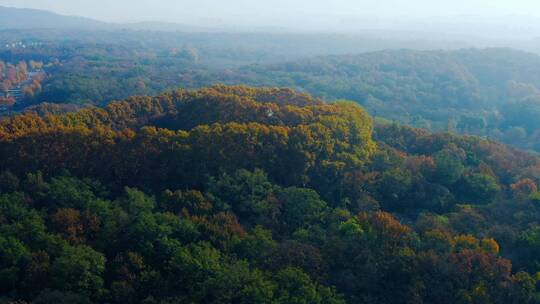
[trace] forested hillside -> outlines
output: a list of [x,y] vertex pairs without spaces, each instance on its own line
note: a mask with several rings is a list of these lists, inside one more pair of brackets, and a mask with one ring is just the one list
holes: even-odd
[[65,114],[56,106],[37,107],[25,114],[3,119],[0,126],[0,291],[5,303],[195,303],[539,303],[540,203],[540,159],[481,138],[439,134],[393,124],[374,124],[368,114],[355,103],[344,101],[327,104],[318,99],[291,90],[217,86],[192,91],[179,90],[153,97],[133,97],[98,108],[89,108]]
[[537,118],[540,107],[540,59],[538,55],[507,49],[468,49],[455,51],[415,51],[411,50],[385,51],[356,55],[319,57],[270,65],[249,66],[240,69],[234,74],[225,74],[222,81],[226,83],[246,83],[262,86],[285,86],[300,89],[330,100],[344,98],[358,101],[373,115],[419,127],[439,131],[453,131],[490,137],[525,149],[540,150],[539,126]]
[[[483,136],[531,151],[540,151],[540,126],[536,118],[540,113],[540,56],[510,49],[470,49],[451,51],[431,51],[391,50],[353,55],[322,56],[298,59],[324,53],[342,53],[365,50],[358,46],[356,40],[338,36],[313,37],[269,35],[264,38],[243,34],[221,35],[216,43],[216,34],[182,34],[137,32],[115,33],[88,32],[84,39],[78,40],[68,32],[46,32],[51,38],[34,38],[44,33],[29,31],[26,39],[0,49],[0,59],[15,64],[19,62],[43,62],[47,77],[23,100],[9,109],[19,111],[32,104],[42,102],[104,105],[114,100],[120,100],[132,95],[156,95],[174,88],[197,88],[220,83],[232,85],[274,86],[294,88],[330,101],[343,98],[357,101],[373,116],[433,131],[446,131]],[[13,41],[7,33],[0,33],[0,43]],[[60,43],[57,36],[63,33],[72,40]],[[334,50],[327,48],[328,44],[340,45]],[[3,104],[12,105],[14,100],[7,100]],[[317,40],[322,45],[314,49]]]

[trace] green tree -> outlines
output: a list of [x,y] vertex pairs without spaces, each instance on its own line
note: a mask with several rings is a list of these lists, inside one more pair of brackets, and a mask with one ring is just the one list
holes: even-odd
[[459,184],[459,193],[461,198],[465,200],[469,200],[474,203],[483,204],[491,202],[500,191],[500,187],[496,180],[492,176],[484,174],[478,173],[473,173],[475,174],[465,175],[461,182]]
[[277,243],[272,237],[272,232],[260,226],[255,226],[249,233],[237,246],[237,251],[240,257],[250,260],[254,260],[260,262],[264,261],[270,255],[277,245]]
[[279,271],[274,278],[278,285],[276,292],[276,298],[279,303],[303,304],[320,303],[331,303],[336,304],[345,302],[329,288],[319,286],[311,280],[307,274],[296,268],[289,267]]
[[300,228],[306,228],[315,225],[320,224],[327,209],[326,202],[322,201],[316,191],[309,189],[297,188],[294,187],[281,190],[278,195],[280,201],[282,205],[281,210],[281,219],[286,231],[293,232]]
[[456,153],[457,152],[446,149],[435,153],[433,157],[435,161],[436,166],[435,177],[441,184],[447,185],[451,185],[458,181],[464,172],[465,168],[458,154],[457,156]]
[[54,285],[58,290],[71,291],[77,293],[81,293],[93,297],[98,297],[102,294],[104,281],[102,276],[105,270],[105,257],[100,253],[85,245],[81,245],[76,247],[67,247],[64,251],[52,264],[52,278]]
[[20,280],[20,274],[25,262],[30,259],[30,253],[27,247],[17,239],[12,237],[6,237],[0,236],[0,285],[0,289],[5,293],[15,291],[16,285],[18,285]]
[[268,181],[268,177],[264,171],[258,169],[251,172],[244,170],[239,170],[232,175],[223,175],[218,179],[212,179],[208,186],[208,194],[220,207],[225,209],[229,206],[239,217],[244,222],[251,225],[258,223],[269,217],[273,207],[268,201],[269,197],[277,188]]
[[379,185],[379,192],[382,198],[382,205],[389,210],[402,210],[408,206],[404,205],[408,202],[406,199],[410,192],[413,181],[413,176],[409,171],[398,167],[385,171],[382,175]]

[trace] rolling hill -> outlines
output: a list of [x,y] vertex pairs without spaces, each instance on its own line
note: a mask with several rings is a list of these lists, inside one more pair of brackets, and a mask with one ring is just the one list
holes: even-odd
[[84,29],[105,29],[109,25],[106,23],[87,18],[61,15],[48,11],[33,9],[25,9],[0,6],[0,29]]
[[540,159],[493,142],[474,137],[438,134],[391,124],[374,124],[365,111],[353,102],[326,103],[311,96],[286,89],[215,86],[198,90],[178,90],[155,97],[134,96],[101,108],[90,108],[71,113],[40,116],[33,112],[0,121],[0,302],[5,303],[300,303],[330,304],[363,303],[397,304],[418,303],[462,304],[479,303],[539,303],[538,282],[540,239],[539,177]]
[[388,50],[352,55],[342,55],[322,56],[274,64],[249,65],[226,73],[221,73],[208,77],[209,83],[220,82],[231,84],[244,83],[257,86],[283,86],[305,91],[328,100],[348,99],[357,101],[375,116],[431,130],[442,131],[453,131],[490,137],[522,148],[540,151],[540,125],[535,118],[540,111],[540,55],[506,48],[440,50],[436,51],[401,50]]

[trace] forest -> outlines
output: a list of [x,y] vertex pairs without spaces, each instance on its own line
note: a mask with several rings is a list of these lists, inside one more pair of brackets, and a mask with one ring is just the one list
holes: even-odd
[[[133,95],[155,96],[177,88],[199,88],[216,84],[240,85],[244,84],[259,87],[288,87],[330,101],[344,99],[355,100],[377,119],[397,122],[434,132],[450,132],[480,136],[495,140],[535,153],[540,152],[540,126],[536,118],[540,113],[540,56],[533,53],[501,48],[433,51],[405,50],[388,50],[346,55],[350,52],[366,51],[377,48],[377,44],[367,44],[363,49],[359,46],[362,41],[350,40],[340,36],[305,37],[269,34],[263,38],[248,34],[230,34],[219,36],[209,33],[198,35],[186,33],[182,34],[134,32],[91,32],[78,40],[71,32],[38,31],[0,32],[0,54],[0,59],[13,64],[23,62],[27,66],[33,63],[44,64],[43,70],[30,85],[26,85],[19,103],[5,97],[3,104],[10,106],[8,113],[19,112],[30,106],[43,102],[69,104],[66,108],[74,109],[89,105],[105,105],[115,100],[121,100]],[[334,55],[321,55],[330,52],[326,45],[337,45]],[[314,47],[318,38],[321,43],[319,47]],[[64,36],[68,41],[60,40]]]
[[509,49],[465,49],[453,51],[436,51],[392,50],[355,55],[326,56],[274,64],[243,66],[237,73],[220,78],[224,84],[246,83],[259,86],[284,86],[299,89],[329,100],[345,98],[357,101],[374,116],[433,131],[447,131],[488,137],[530,151],[540,151],[538,116],[540,103],[540,57],[535,54]]
[[275,30],[227,31],[162,23],[117,24],[0,6],[0,133],[0,304],[126,303],[167,304],[221,303],[316,304],[540,304],[540,52],[537,41],[527,47],[515,41],[516,48],[470,46],[466,41],[395,39],[404,33],[300,33]]
[[62,106],[46,103],[0,121],[0,294],[2,303],[450,303],[540,303],[540,190],[540,158],[481,137],[437,133],[372,118],[358,103],[341,99],[331,104],[296,90],[218,85],[194,90],[180,89],[153,96],[133,96],[107,105],[65,112]]

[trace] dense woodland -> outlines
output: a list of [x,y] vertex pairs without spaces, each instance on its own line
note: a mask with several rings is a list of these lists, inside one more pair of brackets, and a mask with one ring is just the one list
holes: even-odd
[[178,90],[153,97],[133,97],[104,106],[65,113],[62,107],[48,104],[0,121],[0,293],[5,303],[446,303],[540,303],[540,225],[540,158],[482,138],[427,131],[390,123],[374,123],[366,111],[353,102],[341,101],[330,104],[293,90],[216,86],[197,90]]
[[[348,36],[244,33],[172,33],[126,30],[0,30],[0,177],[0,303],[398,303],[540,304],[540,157],[522,150],[540,151],[540,56],[508,49],[470,49],[451,51],[372,50],[395,48],[387,41]],[[516,146],[519,151],[490,139]]]
[[327,56],[275,64],[243,67],[237,73],[220,78],[226,83],[247,83],[260,86],[285,86],[300,89],[329,100],[345,98],[357,101],[375,116],[434,131],[448,131],[485,136],[525,149],[540,151],[540,126],[537,122],[540,109],[540,57],[535,54],[507,49],[468,49],[455,51],[414,51],[410,50],[386,51],[358,55],[338,56]]
[[[121,100],[133,95],[156,95],[175,88],[197,88],[220,83],[232,85],[245,84],[254,86],[287,87],[306,92],[329,101],[344,99],[356,100],[373,116],[433,131],[447,131],[488,137],[529,151],[540,151],[540,126],[536,118],[540,111],[540,56],[508,49],[469,49],[453,51],[428,51],[392,50],[352,55],[323,56],[299,59],[320,54],[367,50],[358,46],[362,40],[346,39],[340,36],[312,37],[277,35],[223,34],[154,33],[130,31],[120,32],[89,32],[80,40],[68,32],[38,31],[9,32],[3,31],[0,35],[0,59],[9,62],[45,62],[47,77],[27,88],[25,101],[13,108],[18,111],[32,104],[42,102],[105,105],[114,100]],[[335,52],[325,47],[329,44],[336,45]],[[11,105],[13,100],[5,100],[4,104]],[[321,46],[314,47],[318,38]],[[371,43],[370,48],[377,48],[377,44]]]

